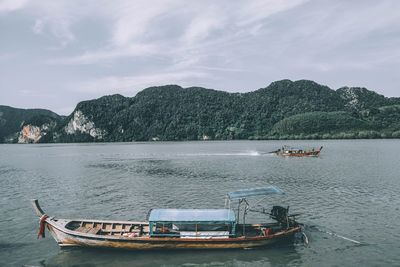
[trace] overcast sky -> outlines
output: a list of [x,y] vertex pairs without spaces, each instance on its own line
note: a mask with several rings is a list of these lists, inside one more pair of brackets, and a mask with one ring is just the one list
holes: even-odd
[[362,86],[388,96],[400,96],[400,0],[387,1],[363,0],[358,1],[284,0],[237,1],[227,0],[197,1],[179,0],[151,1],[118,0],[106,1],[42,0],[38,1],[18,0],[0,0],[0,104],[23,108],[37,107],[50,109],[60,114],[68,115],[79,101],[96,98],[106,94],[120,93],[126,96],[133,96],[144,88],[155,85],[178,84],[184,87],[199,86],[234,92],[244,92],[256,90],[280,79],[309,79],[336,89],[343,86]]

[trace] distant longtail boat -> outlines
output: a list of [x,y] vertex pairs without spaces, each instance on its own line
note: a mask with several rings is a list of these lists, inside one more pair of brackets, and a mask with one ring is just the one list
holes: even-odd
[[275,154],[280,156],[297,157],[318,157],[323,147],[322,145],[319,149],[314,148],[308,149],[296,148],[288,146],[283,146],[283,147],[275,151],[271,151],[270,153]]

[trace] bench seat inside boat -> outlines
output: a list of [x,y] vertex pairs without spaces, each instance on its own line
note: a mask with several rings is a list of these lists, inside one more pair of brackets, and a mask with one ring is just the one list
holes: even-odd
[[74,231],[82,232],[83,233],[94,234],[98,234],[101,230],[102,229],[94,228],[81,227],[83,226],[79,227]]

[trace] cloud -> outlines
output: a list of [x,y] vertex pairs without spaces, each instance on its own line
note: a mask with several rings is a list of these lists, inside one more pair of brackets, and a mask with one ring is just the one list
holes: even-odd
[[47,64],[57,65],[58,64],[72,65],[89,64],[94,64],[99,62],[106,61],[114,60],[119,58],[139,56],[147,56],[157,54],[158,50],[156,46],[151,44],[145,45],[141,44],[137,45],[133,45],[127,46],[117,50],[112,48],[105,48],[101,50],[93,51],[88,51],[80,55],[76,56],[61,58],[51,59],[46,61]]
[[[165,56],[171,58],[171,62],[187,53],[192,53],[195,49],[197,54],[206,54],[199,47],[216,45],[238,37],[236,32],[240,31],[249,34],[262,25],[261,20],[279,12],[289,9],[304,2],[299,0],[294,1],[270,0],[266,2],[260,1],[248,1],[246,5],[224,1],[220,5],[210,0],[208,4],[198,3],[189,4],[184,1],[170,0],[156,1],[117,1],[112,4],[105,2],[101,5],[97,4],[84,5],[78,13],[75,8],[67,6],[63,9],[58,8],[54,15],[46,22],[53,27],[52,34],[59,38],[64,46],[76,40],[76,36],[71,31],[71,26],[91,15],[107,23],[109,31],[109,38],[103,47],[81,53],[67,59],[63,58],[53,59],[46,62],[53,64],[95,64],[104,61],[117,60],[123,57],[135,57],[141,54],[151,56],[157,53],[156,49]],[[43,29],[43,21],[37,22],[34,27],[37,31]],[[78,14],[70,14],[74,11]]]
[[[117,92],[130,93],[148,86],[176,83],[186,86],[194,85],[233,91],[244,91],[262,87],[275,80],[285,78],[296,79],[309,78],[334,87],[350,84],[385,90],[385,94],[396,95],[400,81],[396,72],[400,67],[400,11],[400,1],[374,1],[260,0],[237,1],[223,0],[186,1],[182,0],[115,0],[111,2],[104,0],[42,0],[38,1],[0,0],[0,16],[7,28],[1,43],[0,63],[4,74],[0,89],[13,97],[17,83],[19,88],[40,88],[48,91],[59,90],[62,100],[69,99],[65,106],[73,106],[77,100]],[[20,79],[23,70],[25,79]]]
[[72,42],[75,41],[75,36],[71,30],[70,27],[70,22],[67,20],[58,19],[56,20],[50,21],[51,26],[50,26],[52,34],[60,41],[61,47],[65,47],[66,46]]
[[85,5],[85,1],[61,1],[43,0],[39,1],[17,0],[2,0],[0,3],[0,12],[7,14],[11,12],[19,12],[27,17],[33,17],[35,21],[31,28],[35,34],[46,34],[46,29],[49,34],[58,40],[60,44],[59,48],[63,48],[71,43],[75,40],[75,36],[71,28],[71,26],[79,22],[90,13],[89,6]]
[[240,9],[238,9],[237,16],[238,17],[237,22],[238,26],[243,26],[255,23],[277,13],[282,12],[305,3],[307,0],[278,1],[275,0],[256,0],[252,1],[247,1],[245,5],[240,5]]
[[174,8],[175,1],[162,0],[158,1],[144,1],[118,2],[115,6],[111,7],[112,13],[111,22],[113,23],[111,37],[112,35],[112,42],[115,47],[119,47],[129,45],[133,42],[140,40],[151,32],[151,23],[159,17]]
[[201,14],[197,16],[191,21],[190,21],[189,25],[186,29],[183,38],[184,43],[192,44],[203,40],[210,36],[214,31],[221,30],[225,27],[227,23],[227,19],[225,15],[219,12],[214,9],[210,11],[206,12],[201,12]]
[[148,74],[129,76],[109,76],[87,81],[76,84],[72,84],[69,86],[74,91],[89,93],[103,93],[107,94],[116,93],[128,93],[130,94],[135,93],[144,88],[157,85],[172,84],[179,84],[183,86],[190,85],[190,81],[194,78],[205,78],[209,75],[205,73],[197,71],[190,71],[174,72],[168,72],[153,74]]
[[35,23],[32,28],[33,32],[36,34],[41,34],[43,33],[44,25],[44,21],[41,19],[37,19],[35,22]]
[[1,1],[0,2],[0,13],[5,12],[9,12],[21,9],[22,8],[27,4],[28,0],[3,0]]

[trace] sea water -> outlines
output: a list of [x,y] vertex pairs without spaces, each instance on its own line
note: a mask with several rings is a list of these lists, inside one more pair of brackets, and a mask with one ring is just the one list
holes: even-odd
[[[123,143],[70,144],[0,145],[0,266],[274,266],[400,266],[400,140],[315,140],[310,141],[234,141]],[[290,206],[290,212],[302,214],[298,220],[304,224],[309,241],[308,245],[298,242],[251,250],[195,251],[160,251],[144,252],[83,249],[60,249],[48,232],[45,239],[37,240],[38,219],[31,208],[29,200],[37,197],[48,215],[63,218],[84,218],[118,220],[145,220],[150,208],[223,208],[226,193],[233,190],[274,184],[284,190],[286,194],[267,197],[260,207],[269,208],[276,204]],[[301,147],[324,147],[319,158],[286,158],[267,154],[285,144]],[[268,219],[266,215],[249,213],[247,221],[260,222]]]

